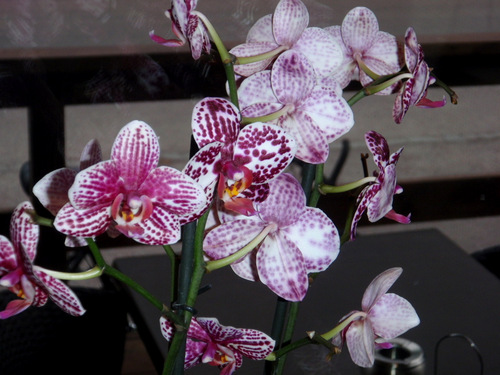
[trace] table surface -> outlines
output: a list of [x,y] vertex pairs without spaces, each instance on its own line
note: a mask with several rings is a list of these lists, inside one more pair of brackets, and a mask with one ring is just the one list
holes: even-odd
[[[391,267],[400,266],[405,271],[390,291],[410,300],[420,316],[421,324],[402,336],[417,343],[424,349],[426,361],[426,374],[434,374],[434,349],[440,338],[451,333],[459,333],[470,337],[478,347],[484,360],[484,375],[500,374],[500,358],[497,354],[500,331],[500,281],[436,229],[364,236],[344,246],[337,260],[315,280],[300,308],[295,337],[303,337],[305,331],[327,332],[344,315],[352,310],[360,309],[361,297],[366,287],[377,274]],[[196,307],[201,317],[218,317],[221,324],[270,331],[276,300],[276,296],[262,284],[242,280],[229,268],[207,274],[202,285],[211,283],[212,289],[199,296]],[[138,282],[165,302],[169,300],[169,262],[165,255],[116,259],[115,266]],[[360,370],[353,365],[346,349],[329,363],[323,360],[325,354],[320,347],[311,345],[289,355],[285,374],[360,374]],[[159,312],[137,294],[130,292],[133,316],[153,360],[161,367],[167,343],[161,335],[159,327]],[[477,358],[467,342],[450,338],[441,344],[439,352],[439,368],[437,374],[480,374]],[[263,363],[246,359],[237,374],[262,373]],[[219,370],[206,366],[198,366],[188,373],[217,374]]]

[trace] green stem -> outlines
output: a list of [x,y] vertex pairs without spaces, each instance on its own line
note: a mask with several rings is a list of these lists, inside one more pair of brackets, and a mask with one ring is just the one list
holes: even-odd
[[231,102],[237,107],[239,107],[239,103],[237,95],[236,83],[235,79],[234,70],[233,63],[234,65],[234,56],[230,55],[223,43],[220,37],[214,27],[209,20],[204,14],[197,11],[193,11],[192,13],[198,16],[202,21],[206,27],[219,53],[228,81],[229,90]]
[[236,61],[235,64],[239,65],[243,65],[257,62],[272,58],[278,55],[282,52],[287,50],[289,48],[286,46],[278,46],[278,47],[270,51],[260,54],[252,56],[244,57],[236,57]]
[[312,207],[316,207],[318,203],[319,199],[321,195],[321,192],[319,188],[323,184],[324,178],[324,164],[318,164],[320,165],[316,165],[316,172],[314,184],[314,187],[311,193],[308,206]]
[[[285,322],[290,302],[278,296],[271,331],[271,337],[275,340],[276,344],[276,349],[281,347]],[[278,363],[265,362],[265,369],[264,373],[267,375],[274,375],[278,367]]]
[[242,248],[236,252],[229,256],[221,259],[206,262],[206,271],[209,272],[229,265],[242,258],[256,248],[266,237],[271,231],[276,229],[276,224],[272,223],[265,227],[255,238]]
[[435,78],[435,84],[439,86],[445,90],[445,91],[450,97],[451,102],[455,105],[458,104],[458,96],[455,92],[454,90],[453,90],[446,84],[438,78],[436,76],[433,72],[431,72],[431,76]]
[[376,177],[366,177],[354,182],[342,185],[336,186],[328,185],[324,184],[320,184],[318,188],[320,192],[324,194],[335,193],[341,193],[353,190],[362,186],[369,183],[376,181]]
[[178,289],[178,270],[179,262],[177,256],[170,245],[164,245],[163,247],[170,261],[171,275],[171,285],[170,302],[172,303],[176,301],[178,297],[177,293]]
[[[282,345],[286,345],[290,344],[293,336],[296,321],[300,304],[299,302],[294,302],[290,304],[288,315],[288,319],[283,336]],[[276,369],[276,374],[282,374],[283,372],[286,359],[286,354],[280,358],[277,364]]]
[[74,273],[49,270],[41,267],[37,267],[45,273],[55,278],[62,280],[70,280],[74,281],[79,280],[87,280],[99,277],[103,274],[104,270],[98,266],[94,266],[94,267],[86,271]]

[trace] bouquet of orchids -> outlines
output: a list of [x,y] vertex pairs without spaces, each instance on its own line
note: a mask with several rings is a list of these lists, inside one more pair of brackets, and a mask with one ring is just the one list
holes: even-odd
[[[389,341],[420,323],[417,313],[406,299],[387,291],[403,271],[396,267],[381,273],[368,286],[362,298],[361,309],[344,315],[327,333],[306,335],[303,339],[289,343],[290,337],[274,337],[253,329],[224,326],[215,318],[198,317],[195,313],[196,299],[204,273],[229,265],[237,276],[265,284],[282,302],[296,306],[305,298],[311,280],[327,270],[338,255],[342,244],[355,239],[357,224],[365,212],[372,223],[384,217],[406,224],[411,219],[392,210],[393,195],[403,191],[396,183],[396,164],[403,149],[390,153],[385,137],[374,131],[367,132],[364,139],[377,167],[376,173],[344,186],[325,185],[322,168],[329,155],[329,145],[348,132],[354,124],[352,106],[364,96],[394,94],[393,117],[400,124],[410,107],[442,107],[446,100],[432,101],[426,97],[428,85],[439,84],[456,104],[456,95],[430,71],[414,30],[408,27],[403,45],[391,34],[380,31],[376,16],[368,9],[360,6],[349,11],[341,25],[324,28],[309,27],[309,14],[301,0],[280,0],[273,14],[261,17],[249,31],[246,42],[227,51],[210,21],[195,9],[198,0],[174,0],[166,14],[178,39],[166,39],[151,32],[151,40],[172,48],[189,43],[194,60],[216,47],[227,74],[227,98],[206,97],[194,106],[192,118],[192,136],[196,144],[183,171],[159,165],[159,142],[152,127],[138,120],[125,125],[116,137],[109,160],[102,160],[99,144],[92,139],[83,152],[79,172],[64,167],[48,174],[34,186],[33,193],[54,216],[54,220],[37,216],[30,202],[21,203],[12,214],[10,239],[0,236],[0,283],[21,297],[10,302],[0,316],[3,320],[32,306],[43,306],[49,298],[68,314],[79,316],[86,312],[76,296],[62,280],[93,278],[106,274],[131,286],[158,308],[159,328],[170,344],[163,373],[178,373],[202,363],[219,366],[223,375],[231,374],[241,366],[243,357],[270,362],[269,373],[282,373],[285,354],[310,343],[324,345],[335,355],[346,345],[354,363],[365,368],[373,365],[376,346],[390,347]],[[169,307],[105,261],[98,247],[98,237],[105,234],[113,237],[124,235],[142,244],[163,246],[175,269],[172,282],[177,288]],[[49,225],[66,235],[66,246],[89,246],[97,265],[87,271],[72,274],[45,269],[34,264],[40,225]],[[341,235],[332,220],[316,206],[321,194],[353,191],[358,195]],[[359,81],[359,91],[346,101],[342,90],[353,81]],[[288,168],[294,159],[301,162],[303,174],[297,178]],[[177,255],[169,245],[182,241],[181,253]]]

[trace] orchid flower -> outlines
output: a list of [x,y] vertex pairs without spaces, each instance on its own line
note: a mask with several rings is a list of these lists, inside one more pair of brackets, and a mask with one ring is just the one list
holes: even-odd
[[[238,368],[242,365],[243,356],[247,357],[254,360],[264,360],[274,349],[275,341],[266,334],[256,330],[250,329],[242,329],[221,325],[216,318],[192,318],[187,334],[186,349],[184,367],[186,369],[190,368],[200,363],[207,363],[214,366],[219,366],[222,375],[231,375]],[[162,316],[160,319],[161,331],[166,340],[171,341],[175,329],[173,324]]]
[[30,202],[23,202],[16,207],[12,215],[10,225],[10,233],[11,241],[5,237],[0,235],[0,286],[6,287],[21,298],[9,302],[5,310],[0,312],[0,319],[4,319],[22,312],[30,306],[43,306],[49,298],[64,311],[75,316],[83,315],[85,311],[77,297],[63,282],[45,273],[42,268],[32,265],[36,255],[39,235],[39,227],[32,222],[31,212],[35,211]]
[[365,291],[362,300],[362,310],[352,312],[341,321],[352,320],[332,342],[339,347],[345,341],[347,345],[351,358],[356,365],[363,367],[371,367],[374,362],[375,346],[390,347],[387,341],[399,336],[408,330],[418,325],[420,320],[413,306],[405,299],[395,294],[387,292],[401,274],[403,269],[395,267],[387,270],[377,276],[369,285]]
[[222,98],[205,98],[196,105],[193,112],[192,122],[193,136],[200,149],[188,163],[184,170],[186,174],[192,177],[205,188],[206,193],[209,197],[213,196],[216,182],[218,182],[218,197],[224,201],[226,208],[248,215],[254,213],[253,209],[252,200],[261,201],[268,195],[268,188],[267,183],[284,170],[291,162],[295,154],[296,145],[294,140],[276,125],[261,123],[252,123],[240,130],[241,117],[237,108],[227,100]]
[[[58,211],[69,201],[68,192],[74,181],[78,171],[68,168],[60,168],[46,175],[33,186],[33,193],[44,207],[52,214],[56,216]],[[82,152],[80,159],[80,166],[79,170],[83,170],[92,165],[96,164],[102,160],[101,148],[96,139],[89,141]],[[73,247],[88,245],[84,239],[70,236],[67,236],[65,242],[66,246]]]
[[416,106],[428,108],[435,108],[444,106],[446,102],[445,96],[441,101],[432,101],[426,98],[427,90],[429,86],[435,82],[435,78],[430,76],[430,70],[424,59],[424,55],[422,47],[418,43],[415,31],[411,27],[406,31],[405,40],[405,59],[406,65],[410,73],[412,73],[413,77],[404,82],[396,97],[393,109],[393,117],[396,123],[400,124],[410,106]]
[[[327,27],[325,30],[329,32],[340,45],[344,53],[344,60],[339,68],[334,74],[335,79],[338,81],[342,88],[346,87],[352,79],[359,79],[362,85],[365,86],[375,79],[374,75],[378,76],[396,73],[400,70],[401,66],[397,41],[395,37],[385,32],[379,31],[379,25],[375,14],[367,8],[363,7],[356,7],[347,13],[343,21],[341,26],[335,26]],[[383,94],[389,94],[391,90],[387,89],[379,92]]]
[[253,281],[260,280],[279,296],[290,301],[300,301],[305,297],[308,287],[308,274],[325,270],[336,258],[339,252],[339,237],[335,226],[325,213],[316,208],[306,206],[305,195],[299,183],[291,174],[283,173],[270,182],[270,194],[263,203],[254,203],[258,214],[251,217],[238,216],[209,231],[204,240],[204,252],[209,259],[223,259],[235,253],[257,236],[266,235],[259,246],[231,265],[234,272],[241,277]]
[[292,50],[302,53],[306,56],[311,57],[310,62],[319,76],[327,76],[340,66],[343,56],[340,47],[326,31],[316,27],[307,27],[309,22],[309,14],[305,5],[299,0],[280,0],[273,14],[260,18],[249,31],[246,39],[246,43],[233,48],[229,51],[238,58],[252,57],[258,55],[269,56],[259,61],[234,66],[235,73],[244,76],[249,76],[266,68],[277,55],[287,50]]
[[329,144],[350,130],[354,123],[352,110],[342,96],[342,90],[338,87],[318,85],[313,67],[303,55],[295,51],[288,51],[278,57],[273,65],[272,70],[262,71],[247,78],[242,82],[238,92],[243,116],[252,118],[269,117],[294,138],[297,143],[297,150],[296,157],[302,161],[315,164],[324,163],[329,155]]
[[111,160],[107,160],[91,166],[76,175],[75,180],[68,193],[69,201],[58,212],[54,222],[56,229],[67,235],[88,238],[98,236],[111,227],[141,243],[156,245],[172,244],[180,239],[180,216],[187,215],[197,211],[206,204],[206,197],[202,188],[188,176],[172,168],[158,165],[160,155],[158,139],[151,127],[142,121],[133,121],[121,129],[112,147]]
[[388,144],[384,137],[375,131],[371,131],[365,134],[365,141],[374,158],[374,160],[379,170],[375,174],[375,181],[363,189],[357,199],[357,207],[352,221],[350,233],[351,241],[355,238],[357,224],[366,210],[369,222],[375,222],[384,217],[406,224],[410,223],[410,215],[405,216],[395,213],[392,207],[393,195],[401,193],[404,190],[396,184],[396,165],[403,148],[390,155]]
[[187,42],[189,42],[193,58],[196,60],[200,58],[202,52],[210,53],[211,45],[207,29],[197,14],[195,10],[198,0],[172,0],[172,7],[164,13],[172,22],[172,30],[178,39],[166,39],[157,35],[152,31],[149,33],[152,40],[162,45],[169,47],[178,47],[182,46]]

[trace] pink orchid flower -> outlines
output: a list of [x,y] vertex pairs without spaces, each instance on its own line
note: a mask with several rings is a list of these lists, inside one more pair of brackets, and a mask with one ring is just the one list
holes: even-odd
[[177,242],[180,237],[180,217],[195,212],[207,203],[203,188],[188,176],[172,168],[158,165],[160,155],[158,138],[150,126],[140,121],[133,121],[121,129],[112,147],[111,160],[107,160],[91,166],[76,175],[74,183],[68,192],[69,200],[58,212],[54,222],[55,228],[66,235],[89,238],[98,236],[111,227],[139,242],[152,245],[162,245]]
[[365,291],[362,300],[362,310],[352,312],[341,320],[354,319],[338,336],[333,339],[333,344],[339,346],[346,341],[351,358],[356,365],[363,367],[371,367],[374,362],[374,354],[376,346],[391,347],[387,341],[399,336],[420,323],[420,319],[412,305],[405,299],[395,294],[386,293],[402,273],[402,268],[391,268],[378,275],[369,285]]
[[[266,334],[256,330],[250,329],[242,329],[221,325],[216,318],[193,318],[188,330],[185,357],[184,368],[188,369],[200,363],[206,363],[215,366],[219,366],[222,375],[231,375],[238,368],[242,365],[243,356],[247,357],[254,360],[264,360],[274,349],[275,341]],[[161,331],[166,340],[170,341],[173,336],[175,328],[171,322],[163,317],[160,318]]]
[[415,106],[427,108],[436,108],[444,106],[446,102],[445,96],[441,101],[432,101],[426,98],[427,88],[435,82],[435,78],[430,76],[430,70],[424,59],[424,55],[422,47],[418,43],[415,31],[411,27],[406,31],[405,40],[405,59],[406,65],[410,73],[412,73],[413,77],[404,82],[396,97],[393,109],[393,117],[396,123],[400,124],[410,106]]
[[[346,87],[352,79],[359,79],[362,85],[365,86],[373,80],[364,70],[365,65],[371,71],[378,75],[384,75],[396,73],[402,68],[398,51],[399,49],[397,41],[395,37],[385,32],[379,31],[379,25],[376,16],[370,9],[363,7],[356,7],[347,13],[343,21],[341,26],[335,26],[327,27],[325,30],[329,32],[340,45],[344,53],[344,60],[339,68],[334,74],[335,79],[338,81],[342,88]],[[389,94],[391,90],[387,89],[379,92],[385,94]]]
[[279,56],[273,65],[272,70],[262,71],[247,78],[241,83],[238,93],[243,116],[248,117],[257,117],[275,114],[276,118],[274,122],[294,138],[297,143],[297,150],[296,157],[302,161],[315,164],[324,163],[329,155],[329,144],[350,130],[354,123],[352,110],[342,96],[342,91],[339,86],[318,85],[313,67],[303,55],[295,51],[287,51]]
[[258,247],[230,266],[234,272],[241,277],[252,281],[260,280],[276,294],[289,301],[301,301],[305,296],[309,285],[308,274],[325,270],[336,258],[339,252],[339,237],[336,228],[330,219],[319,209],[306,206],[305,195],[299,183],[292,175],[285,173],[270,182],[270,194],[263,203],[255,203],[257,214],[251,217],[239,216],[224,222],[206,234],[204,242],[205,255],[211,259],[221,259],[233,254],[239,250],[260,234],[268,232]]
[[0,286],[6,287],[20,298],[9,302],[5,310],[0,312],[0,320],[20,313],[31,306],[43,306],[49,298],[66,313],[76,316],[83,315],[85,311],[77,297],[63,282],[45,273],[42,269],[32,264],[36,255],[39,233],[39,226],[33,223],[30,212],[35,212],[30,202],[23,202],[16,207],[11,218],[10,227],[10,235],[12,242],[5,237],[0,235]]
[[210,54],[211,45],[208,33],[206,27],[195,12],[198,0],[172,0],[172,7],[164,13],[172,22],[172,30],[178,39],[166,39],[157,35],[152,31],[149,33],[152,40],[162,45],[169,47],[178,47],[183,46],[188,41],[191,48],[192,56],[195,60],[199,59],[202,52]]
[[[65,204],[69,202],[68,192],[74,181],[78,171],[68,168],[60,168],[44,176],[41,180],[37,182],[33,188],[33,193],[44,207],[52,214],[56,216],[58,212]],[[82,152],[80,159],[80,171],[100,162],[102,159],[101,148],[96,139],[89,141]],[[65,242],[66,246],[72,247],[85,246],[88,245],[84,239],[70,236],[67,236]]]
[[249,31],[247,35],[246,43],[236,46],[229,52],[238,57],[248,57],[268,53],[274,56],[264,60],[247,64],[235,65],[234,69],[237,74],[244,76],[249,76],[266,68],[279,53],[288,50],[292,50],[302,53],[306,56],[311,56],[310,62],[319,76],[327,76],[340,66],[343,57],[341,49],[337,42],[324,30],[316,27],[307,27],[309,22],[309,14],[305,5],[299,0],[280,0],[273,13],[259,19]]
[[192,177],[202,185],[209,197],[213,196],[216,182],[218,182],[218,197],[224,201],[225,207],[234,211],[247,215],[254,214],[252,200],[261,201],[267,196],[268,190],[267,183],[284,170],[291,162],[295,154],[296,146],[294,139],[277,126],[258,122],[247,125],[240,130],[241,116],[237,108],[227,100],[222,98],[205,98],[196,105],[193,112],[192,122],[193,136],[200,149],[188,163],[184,170],[186,174]]
[[352,241],[355,237],[357,224],[366,210],[369,222],[375,222],[384,217],[394,220],[400,223],[406,224],[410,223],[410,215],[405,216],[395,213],[392,207],[393,196],[402,192],[402,188],[396,184],[396,164],[399,158],[403,148],[390,155],[389,147],[385,138],[380,134],[374,131],[371,131],[365,134],[365,141],[374,158],[374,161],[379,169],[375,174],[377,180],[363,189],[357,199],[357,207],[352,221],[350,235]]

